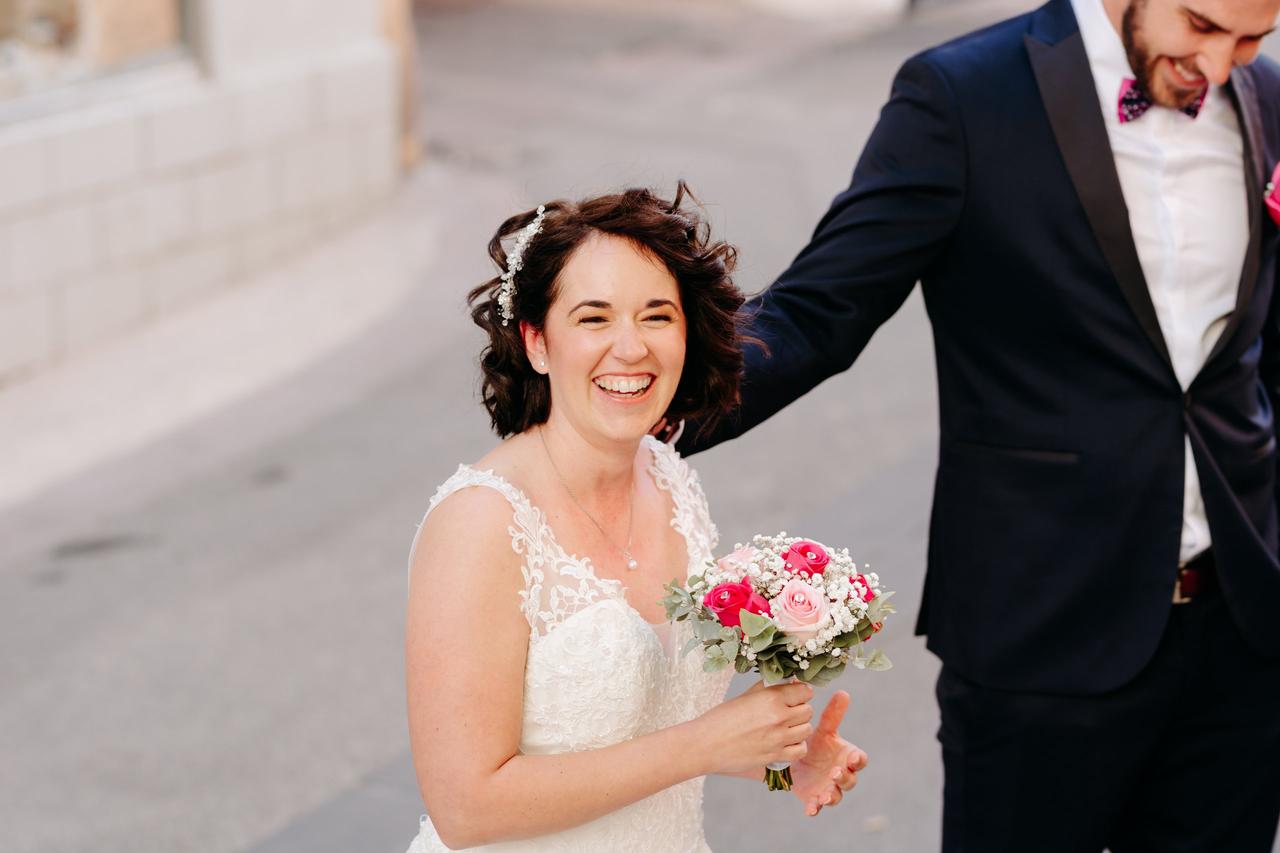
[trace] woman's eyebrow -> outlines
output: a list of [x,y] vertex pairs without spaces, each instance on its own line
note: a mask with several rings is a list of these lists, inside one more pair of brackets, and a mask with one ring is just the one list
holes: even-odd
[[601,309],[611,309],[612,305],[609,302],[600,300],[584,300],[569,310],[570,314],[582,307],[587,307]]

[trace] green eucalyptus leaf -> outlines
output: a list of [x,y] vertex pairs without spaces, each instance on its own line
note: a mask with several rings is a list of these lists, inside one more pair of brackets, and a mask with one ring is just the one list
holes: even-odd
[[815,674],[809,683],[816,687],[821,687],[830,684],[835,678],[838,673],[834,671],[831,667],[826,667]]
[[785,680],[785,675],[783,670],[776,660],[770,659],[765,660],[759,660],[759,668],[763,679],[766,684],[775,684]]
[[844,649],[852,647],[855,643],[859,642],[859,635],[857,629],[839,635],[833,642],[833,647]]
[[833,659],[829,653],[825,653],[808,658],[809,663],[809,667],[807,671],[813,672],[815,674],[827,666]]
[[749,638],[754,638],[772,628],[776,631],[776,625],[767,617],[743,609],[740,613],[740,622],[742,629]]
[[705,620],[699,618],[692,621],[694,634],[701,640],[706,641],[713,639],[719,634],[719,623],[709,623]]
[[877,649],[872,654],[867,661],[866,668],[873,671],[885,671],[892,668],[892,663],[888,658],[881,650]]
[[758,653],[770,647],[774,643],[777,633],[776,627],[770,626],[768,629],[754,637],[750,637],[750,646],[753,651]]

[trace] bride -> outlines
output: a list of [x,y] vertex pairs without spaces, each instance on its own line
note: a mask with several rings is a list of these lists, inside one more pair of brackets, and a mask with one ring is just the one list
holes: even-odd
[[682,655],[688,627],[663,622],[663,584],[710,559],[717,537],[697,476],[672,448],[647,435],[662,417],[712,422],[735,405],[742,362],[737,322],[742,297],[729,278],[735,251],[724,242],[711,242],[704,222],[681,205],[688,191],[682,182],[673,202],[636,189],[575,203],[553,202],[505,221],[488,249],[502,274],[471,292],[472,316],[490,338],[482,358],[483,400],[502,442],[475,465],[462,465],[434,496],[411,553],[406,649],[409,725],[419,785],[429,812],[409,853],[467,848],[508,851],[708,851],[702,828],[702,777],[713,772],[761,780],[767,762],[793,761],[794,792],[809,816],[838,803],[867,758],[836,732],[849,698],[839,692],[813,727],[810,686],[798,683],[762,688],[723,700],[732,671],[704,673],[697,654]]

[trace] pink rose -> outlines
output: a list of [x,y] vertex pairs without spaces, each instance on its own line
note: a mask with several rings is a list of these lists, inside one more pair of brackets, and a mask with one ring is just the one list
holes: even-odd
[[717,565],[721,572],[732,574],[740,572],[745,574],[750,563],[759,556],[756,549],[750,546],[744,546],[717,561]]
[[1266,188],[1265,203],[1272,220],[1278,225],[1280,225],[1280,163],[1278,163]]
[[755,591],[748,580],[738,583],[722,583],[710,590],[703,599],[703,604],[708,607],[721,623],[728,627],[740,627],[740,614],[743,609],[761,615],[770,615],[769,602]]
[[806,540],[800,540],[792,544],[784,557],[784,561],[793,571],[809,574],[822,574],[830,561],[830,557],[820,545]]
[[799,578],[791,578],[783,588],[780,594],[774,601],[774,620],[785,634],[799,642],[803,642],[816,636],[817,632],[828,615],[829,605],[825,593]]

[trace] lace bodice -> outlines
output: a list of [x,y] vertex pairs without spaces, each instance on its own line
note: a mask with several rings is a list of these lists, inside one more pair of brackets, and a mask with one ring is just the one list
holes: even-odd
[[[699,654],[682,655],[688,626],[649,625],[627,601],[623,581],[597,577],[589,561],[567,553],[557,541],[544,515],[522,492],[494,473],[464,465],[437,490],[427,514],[455,491],[474,486],[490,487],[504,494],[513,510],[509,532],[513,549],[522,556],[524,586],[518,603],[530,626],[524,689],[524,715],[520,751],[527,755],[563,753],[604,747],[693,719],[721,701],[733,671],[705,674]],[[702,778],[680,784],[575,829],[526,841],[500,844],[482,849],[506,853],[558,851],[641,851],[695,853],[707,850],[702,831]],[[653,460],[648,470],[655,483],[670,494],[673,506],[671,524],[685,539],[689,560],[685,575],[711,557],[718,537],[697,475],[674,449],[651,438],[644,439]],[[408,853],[435,853],[447,850],[426,818]]]

